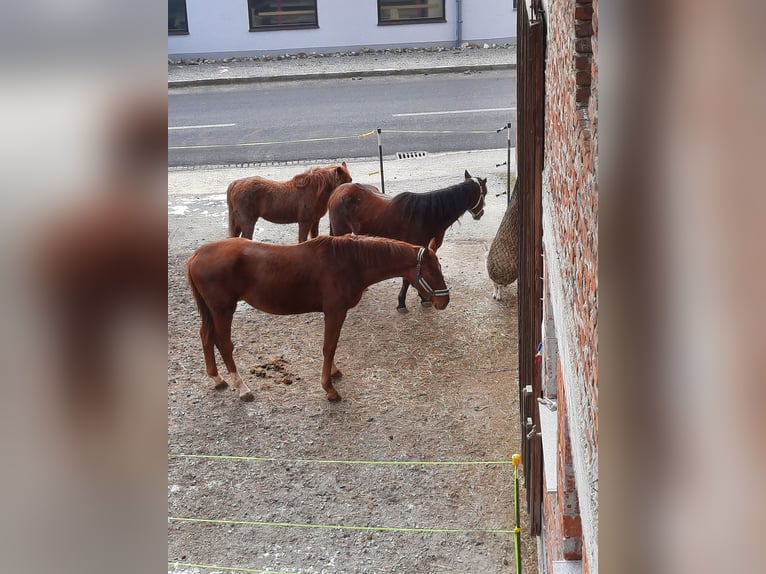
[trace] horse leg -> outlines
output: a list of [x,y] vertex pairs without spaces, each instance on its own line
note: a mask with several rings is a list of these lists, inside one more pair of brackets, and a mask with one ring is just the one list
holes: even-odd
[[216,344],[229,373],[232,387],[239,392],[239,396],[240,400],[247,402],[254,400],[254,396],[251,390],[244,382],[238,373],[233,358],[233,350],[234,346],[231,337],[231,324],[236,303],[233,308],[220,316],[215,317]]
[[312,224],[310,231],[310,237],[312,238],[316,238],[319,234],[319,219]]
[[398,302],[397,311],[400,313],[405,313],[409,311],[406,307],[406,296],[410,283],[405,279],[402,280],[402,286],[398,298]]
[[254,230],[258,217],[253,218],[240,221],[242,237],[252,240],[254,234]]
[[445,232],[441,232],[432,238],[427,246],[435,252],[440,248],[443,242],[444,238]]
[[229,226],[229,237],[239,237],[242,232],[242,229],[239,223],[235,207],[231,203],[231,201],[229,201],[228,211],[229,210],[228,216]]
[[215,358],[214,345],[214,335],[204,323],[200,329],[200,334],[202,342],[207,375],[213,380],[213,388],[216,390],[221,390],[228,387],[228,383],[222,379],[218,371]]
[[331,379],[334,371],[337,377],[341,374],[334,362],[334,358],[342,326],[346,317],[347,310],[342,310],[336,313],[325,313],[323,356],[323,365],[321,379],[321,384],[329,401],[340,401],[341,397],[337,391],[333,386]]
[[298,240],[299,243],[305,242],[308,238],[309,232],[311,229],[311,222],[301,221],[300,223],[299,221]]

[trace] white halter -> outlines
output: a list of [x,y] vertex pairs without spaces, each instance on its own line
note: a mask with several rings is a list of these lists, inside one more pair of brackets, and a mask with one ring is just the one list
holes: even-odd
[[481,203],[485,195],[482,192],[482,187],[478,177],[472,177],[471,180],[476,182],[479,187],[479,195],[476,204],[472,207],[467,210],[472,216],[476,217],[482,211],[474,212],[474,211]]
[[445,296],[449,295],[449,288],[434,290],[421,275],[421,268],[422,258],[425,251],[425,247],[421,247],[418,252],[417,257],[417,281],[430,296]]

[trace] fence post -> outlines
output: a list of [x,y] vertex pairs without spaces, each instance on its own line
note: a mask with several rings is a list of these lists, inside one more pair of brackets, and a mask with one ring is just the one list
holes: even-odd
[[507,167],[507,190],[506,194],[507,198],[507,205],[511,204],[510,203],[511,186],[510,181],[510,170],[511,148],[511,124],[509,121],[506,126],[507,130],[507,159],[506,163]]
[[385,188],[383,166],[383,160],[381,138],[381,128],[377,128],[377,134],[378,148],[380,168],[381,188],[381,192],[385,195]]
[[515,570],[516,574],[522,574],[520,535],[521,530],[520,523],[519,488],[518,471],[518,466],[521,458],[519,454],[512,454],[512,461],[514,469],[514,507],[515,519],[514,538],[515,560]]

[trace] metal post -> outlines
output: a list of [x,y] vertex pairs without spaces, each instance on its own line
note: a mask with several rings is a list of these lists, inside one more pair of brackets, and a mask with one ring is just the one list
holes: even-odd
[[377,133],[378,147],[380,168],[381,188],[381,192],[385,195],[385,188],[383,166],[383,159],[381,139],[381,128],[377,128]]
[[518,464],[519,466],[521,456],[518,454],[512,454],[512,461],[514,468],[514,496],[515,518],[514,538],[515,558],[515,568],[516,574],[521,574],[522,572],[520,540],[520,534],[521,530],[520,523],[519,486],[518,475]]
[[460,50],[462,43],[462,25],[463,21],[462,14],[462,0],[456,0],[456,4],[457,14],[456,21],[457,25],[456,30],[456,47]]
[[511,148],[511,124],[509,121],[506,126],[507,130],[507,159],[506,163],[507,167],[507,205],[510,204],[511,187],[510,180],[510,170]]
[[[511,122],[507,122],[504,127],[496,130],[497,134],[504,130],[507,130],[507,159],[504,163],[507,167],[507,172],[506,191],[505,193],[508,206],[510,203],[511,188],[510,179],[511,143]],[[503,163],[496,164],[496,168],[504,164]],[[497,192],[496,197],[502,194]]]

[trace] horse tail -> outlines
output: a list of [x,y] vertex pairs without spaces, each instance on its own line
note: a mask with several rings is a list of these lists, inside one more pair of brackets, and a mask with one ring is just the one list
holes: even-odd
[[191,271],[191,267],[196,257],[196,253],[190,257],[187,266],[187,279],[191,289],[202,323],[200,332],[204,345],[208,340],[215,341],[215,331],[212,312],[208,306],[194,281]]
[[227,189],[228,219],[228,223],[229,237],[238,237],[241,235],[242,229],[237,220],[236,211],[234,206],[232,197],[233,195],[233,189],[235,182],[232,182]]

